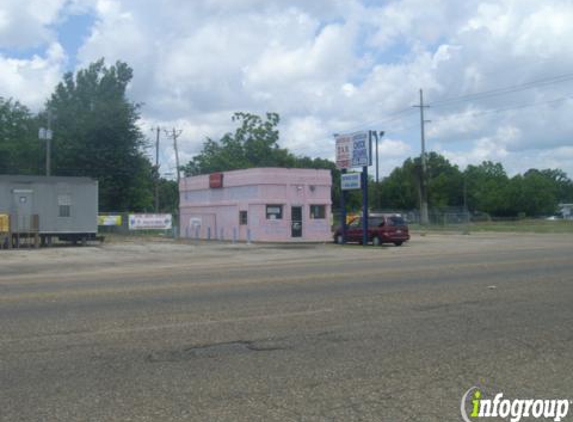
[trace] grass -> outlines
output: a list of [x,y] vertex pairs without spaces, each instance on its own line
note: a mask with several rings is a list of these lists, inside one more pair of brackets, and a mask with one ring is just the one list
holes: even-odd
[[519,233],[573,233],[573,220],[559,220],[551,221],[535,219],[523,219],[525,220],[511,221],[473,222],[468,225],[464,224],[429,225],[423,227],[417,224],[411,224],[410,229],[414,232],[496,232]]

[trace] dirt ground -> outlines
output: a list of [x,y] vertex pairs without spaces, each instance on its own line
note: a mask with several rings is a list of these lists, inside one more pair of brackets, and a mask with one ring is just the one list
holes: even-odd
[[381,247],[350,245],[341,246],[330,243],[316,244],[255,244],[194,241],[189,242],[158,238],[120,238],[84,247],[78,246],[64,246],[36,249],[0,250],[0,277],[35,274],[53,275],[95,271],[132,270],[142,271],[146,268],[163,268],[167,271],[173,267],[183,266],[187,267],[217,265],[222,262],[229,263],[280,262],[322,258],[326,261],[331,260],[350,259],[368,254],[378,254],[381,260],[392,259],[393,256],[410,257],[434,255],[439,256],[456,254],[465,255],[472,252],[499,250],[540,248],[551,245],[560,244],[568,248],[573,245],[573,235],[536,234],[477,233],[472,235],[452,234],[439,234],[413,235],[411,241],[400,247],[385,245]]

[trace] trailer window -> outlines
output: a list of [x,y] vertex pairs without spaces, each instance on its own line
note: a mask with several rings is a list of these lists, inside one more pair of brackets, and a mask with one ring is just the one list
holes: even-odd
[[71,215],[71,210],[69,205],[59,205],[59,217],[70,217]]

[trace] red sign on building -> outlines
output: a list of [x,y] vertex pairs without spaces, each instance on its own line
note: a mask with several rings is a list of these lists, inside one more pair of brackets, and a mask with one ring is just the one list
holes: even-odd
[[222,188],[223,186],[223,173],[214,173],[209,175],[209,187],[212,188]]

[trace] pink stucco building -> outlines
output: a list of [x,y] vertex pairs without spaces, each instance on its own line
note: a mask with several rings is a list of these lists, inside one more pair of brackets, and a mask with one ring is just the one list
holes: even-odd
[[267,242],[327,241],[331,239],[330,217],[331,209],[331,174],[328,170],[271,168],[254,168],[185,178],[181,180],[179,187],[180,195],[180,224],[181,236],[187,238]]

